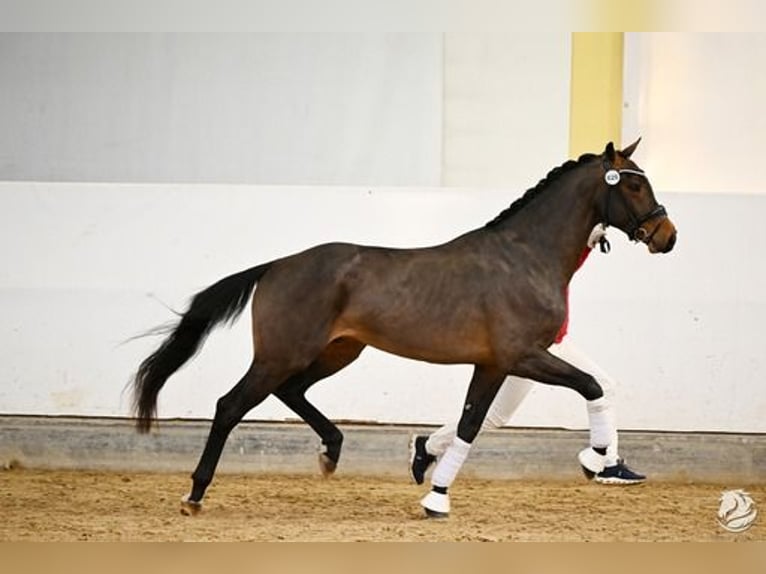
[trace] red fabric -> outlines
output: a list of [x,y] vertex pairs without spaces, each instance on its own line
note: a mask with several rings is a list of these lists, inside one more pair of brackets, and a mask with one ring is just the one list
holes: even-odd
[[[569,321],[569,298],[568,285],[567,285],[564,292],[566,311],[564,320],[558,332],[554,341],[555,344],[561,343],[567,334]],[[582,266],[592,250],[587,246],[579,258],[575,271],[576,271]]]

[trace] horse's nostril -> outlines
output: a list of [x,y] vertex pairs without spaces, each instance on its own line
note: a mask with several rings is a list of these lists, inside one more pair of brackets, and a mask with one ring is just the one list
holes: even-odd
[[674,247],[677,238],[677,234],[673,233],[670,237],[663,252],[666,253],[670,252]]

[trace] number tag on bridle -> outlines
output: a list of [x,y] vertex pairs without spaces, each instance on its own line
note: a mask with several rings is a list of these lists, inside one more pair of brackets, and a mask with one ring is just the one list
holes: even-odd
[[616,169],[611,169],[606,172],[605,176],[605,180],[608,185],[613,186],[618,184],[620,180],[620,174]]

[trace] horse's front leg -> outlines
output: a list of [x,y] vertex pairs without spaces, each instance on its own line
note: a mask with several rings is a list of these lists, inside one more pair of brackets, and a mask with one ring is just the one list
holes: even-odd
[[567,387],[579,393],[586,401],[590,432],[590,446],[579,453],[578,458],[586,477],[592,478],[604,469],[607,448],[615,441],[617,434],[612,407],[601,386],[593,376],[584,372],[548,351],[538,351],[528,355],[514,365],[513,374],[538,381],[547,384]]
[[438,462],[431,477],[432,489],[421,501],[427,516],[433,518],[443,518],[449,516],[450,508],[448,490],[466,459],[472,443],[479,432],[487,412],[499,389],[506,375],[505,371],[498,368],[476,365],[470,384],[457,430],[457,434]]

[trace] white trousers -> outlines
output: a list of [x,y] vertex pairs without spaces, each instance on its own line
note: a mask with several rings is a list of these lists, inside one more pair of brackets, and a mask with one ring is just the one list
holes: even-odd
[[[609,414],[612,438],[607,449],[605,465],[610,467],[618,462],[618,437],[615,424],[614,405],[614,393],[615,381],[593,361],[573,344],[566,339],[560,343],[552,345],[548,350],[553,354],[575,367],[593,376],[603,389],[604,397],[611,408]],[[514,376],[507,376],[489,409],[480,431],[506,426],[515,412],[529,392],[535,382],[531,380]],[[443,426],[431,434],[426,444],[426,449],[429,453],[438,457],[442,455],[452,442],[457,432],[457,421]]]

